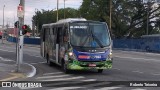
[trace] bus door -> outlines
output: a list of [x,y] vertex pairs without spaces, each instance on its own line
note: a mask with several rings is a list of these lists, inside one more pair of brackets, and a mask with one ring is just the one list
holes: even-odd
[[61,40],[61,35],[62,31],[61,27],[58,27],[56,30],[57,34],[56,38],[57,36],[56,41],[56,63],[59,64],[60,64],[60,60],[59,53],[60,49],[59,51],[60,46],[61,42],[60,44]]
[[45,46],[44,48],[45,44],[44,46],[45,42],[45,32],[44,27],[41,32],[41,56],[44,57],[45,57],[45,48],[44,50]]

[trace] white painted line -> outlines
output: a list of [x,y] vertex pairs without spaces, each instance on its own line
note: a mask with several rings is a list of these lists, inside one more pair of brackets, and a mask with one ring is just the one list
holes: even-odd
[[[125,52],[130,53],[128,52],[132,53],[141,54],[146,54],[154,56],[160,56],[160,54],[156,53],[143,52],[130,51],[121,51],[120,49],[120,52]],[[117,53],[116,51],[115,53]],[[115,51],[115,50],[114,49],[114,51]]]
[[12,51],[1,49],[0,50],[1,51],[10,52],[14,52],[16,51]]
[[9,59],[1,57],[0,56],[0,61],[11,61],[16,62],[13,60]]
[[31,89],[40,88],[38,87],[18,87],[22,90],[23,89]]
[[38,77],[35,79],[43,79],[54,78],[65,77],[70,76],[72,75],[58,75],[56,76],[48,76]]
[[130,57],[123,57],[119,56],[115,56],[113,57],[120,58],[128,59],[139,60],[137,59],[141,60],[152,61],[159,61],[160,63],[160,60],[156,59],[150,59],[146,58],[148,59],[144,58],[140,58]]
[[42,81],[65,81],[69,80],[80,79],[85,78],[81,76],[80,76],[78,77],[65,78],[54,79],[44,80],[39,80]]
[[47,63],[45,62],[39,62],[35,63],[29,63],[32,64],[36,64]]
[[81,88],[82,90],[82,87],[62,87],[60,88],[48,89],[46,90],[62,90],[75,89],[80,89]]
[[116,70],[121,70],[118,68],[112,68]]
[[160,73],[155,73],[151,75],[159,76],[160,74]]
[[85,80],[79,80],[82,81],[98,81],[95,79],[87,79]]
[[[48,84],[44,86],[46,87],[52,87],[50,86],[54,87],[52,86],[56,87],[56,85],[61,85],[70,84],[70,85],[74,84],[81,85],[83,83],[85,83],[85,81],[81,80],[79,81],[74,82],[76,81],[71,82],[73,81],[69,82],[71,81],[63,82],[58,82],[60,83],[56,82],[58,83]],[[90,79],[86,80],[86,82],[91,80],[88,80]]]
[[121,87],[103,87],[105,88],[93,89],[96,90],[112,90],[120,88],[123,88]]
[[81,87],[92,87],[102,85],[110,84],[110,82],[99,82],[101,83],[96,83],[84,85]]
[[132,72],[138,73],[142,73],[144,72],[138,71],[133,71]]
[[[41,58],[43,58],[41,56],[33,55],[32,55],[28,53],[24,53],[30,56]],[[0,49],[0,51],[11,52],[17,53],[15,51],[11,51],[2,49]]]
[[28,73],[27,77],[33,77],[36,73],[36,69],[33,65],[26,63],[24,63],[30,66],[31,68],[32,66],[32,71],[29,73]]
[[133,90],[146,90],[148,89],[136,88],[134,89],[130,89]]
[[64,72],[55,72],[53,73],[46,73],[42,75],[49,75],[60,74]]

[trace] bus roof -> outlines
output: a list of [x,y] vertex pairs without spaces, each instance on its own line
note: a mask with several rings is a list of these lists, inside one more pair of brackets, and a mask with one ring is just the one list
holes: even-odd
[[[99,21],[86,20],[85,18],[66,18],[68,19],[63,19],[58,21],[55,23],[43,24],[42,28],[43,27],[46,27],[54,25],[67,23],[72,22],[70,23],[75,22],[81,21],[94,22],[99,22]],[[103,23],[105,22],[100,22],[102,23]]]
[[57,23],[64,23],[76,21],[88,21],[84,18],[66,18],[68,19],[63,19],[56,22]]

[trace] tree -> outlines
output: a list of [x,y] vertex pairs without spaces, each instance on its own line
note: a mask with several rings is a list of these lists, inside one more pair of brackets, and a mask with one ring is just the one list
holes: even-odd
[[[42,27],[43,24],[51,23],[55,23],[57,19],[56,16],[57,18],[57,11],[51,10],[43,10],[43,9],[40,11],[36,11],[34,16],[32,18],[32,22],[34,22],[34,23],[38,29],[40,31]],[[66,19],[67,18],[73,18],[80,17],[79,12],[78,14],[78,10],[71,8],[65,8]],[[64,9],[59,9],[58,13],[59,11],[59,20],[62,19],[64,19]]]
[[[159,7],[156,9],[153,10],[151,7],[154,3],[148,3],[149,7],[150,8],[146,8],[144,2],[143,4],[142,0],[112,0],[113,5],[112,10],[112,31],[115,37],[120,38],[125,36],[132,37],[138,37],[144,34],[146,34],[147,16],[147,12],[149,12],[148,17],[149,15],[149,33],[152,33],[152,30],[155,28],[150,24],[157,23],[150,20],[160,15],[160,12],[155,14],[153,13],[157,12],[158,9],[160,9],[160,7]],[[97,20],[100,21],[104,21],[108,23],[109,25],[109,0],[83,0],[83,2],[79,10],[80,10],[80,12],[81,16],[87,19]]]

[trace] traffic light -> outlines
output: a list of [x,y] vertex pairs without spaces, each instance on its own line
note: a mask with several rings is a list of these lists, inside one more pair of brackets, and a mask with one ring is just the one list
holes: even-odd
[[23,25],[22,28],[22,33],[23,35],[27,33],[28,26],[27,25]]
[[19,21],[16,21],[14,24],[15,28],[19,28]]

